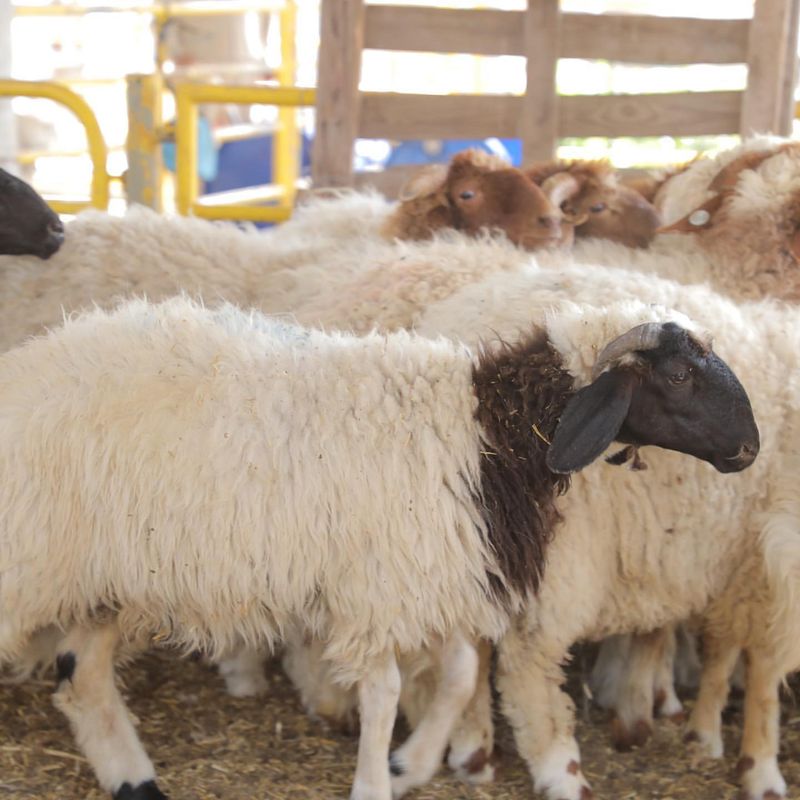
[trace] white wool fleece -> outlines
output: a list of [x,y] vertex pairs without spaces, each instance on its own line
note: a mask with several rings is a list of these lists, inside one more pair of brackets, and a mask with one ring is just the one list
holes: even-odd
[[369,656],[389,649],[412,650],[456,628],[496,639],[507,616],[490,600],[486,572],[497,569],[484,541],[483,522],[473,500],[479,479],[480,435],[474,415],[470,353],[446,340],[427,341],[405,333],[359,338],[310,332],[226,307],[212,312],[178,298],[157,307],[136,301],[111,314],[95,311],[0,358],[0,433],[7,445],[0,460],[2,520],[0,526],[0,653],[4,659],[20,649],[32,631],[57,622],[65,626],[106,609],[118,610],[121,629],[131,637],[167,634],[182,646],[223,650],[239,639],[269,642],[296,619],[309,629],[331,631],[329,657],[354,676]]

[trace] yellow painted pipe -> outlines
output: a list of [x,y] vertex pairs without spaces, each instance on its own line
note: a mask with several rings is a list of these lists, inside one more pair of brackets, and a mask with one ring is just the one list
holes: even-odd
[[282,222],[288,220],[292,214],[292,207],[283,205],[268,206],[238,205],[223,206],[219,205],[206,205],[195,202],[191,207],[191,213],[195,216],[208,219],[229,220],[241,220],[257,222]]
[[[293,203],[297,180],[300,174],[301,135],[298,127],[296,109],[292,107],[280,107],[278,114],[277,127],[273,136],[272,149],[273,181],[282,187],[289,204]],[[287,6],[280,16],[281,62],[278,71],[278,81],[281,87],[290,87],[295,83],[296,67],[296,10],[294,0],[287,0]]]
[[291,217],[291,205],[277,206],[219,206],[201,205],[196,203],[199,193],[197,133],[198,104],[210,102],[288,106],[314,106],[316,92],[312,89],[301,89],[292,87],[208,85],[185,83],[175,86],[176,116],[175,134],[176,156],[176,206],[179,213],[185,215],[191,213],[207,218],[256,220],[261,221],[282,221]]
[[[93,166],[90,201],[81,207],[89,205],[102,209],[107,209],[109,201],[109,176],[107,170],[107,162],[108,150],[95,116],[88,104],[81,96],[62,84],[51,82],[26,81],[0,78],[0,96],[16,97],[14,96],[49,99],[66,107],[74,113],[85,129],[89,153]],[[56,209],[56,201],[52,206]]]
[[83,16],[94,13],[116,13],[120,12],[153,14],[154,16],[173,17],[188,17],[226,15],[244,13],[251,11],[267,12],[281,10],[284,6],[283,0],[255,0],[251,2],[200,2],[169,6],[157,4],[107,6],[59,5],[12,5],[14,16],[29,17]]

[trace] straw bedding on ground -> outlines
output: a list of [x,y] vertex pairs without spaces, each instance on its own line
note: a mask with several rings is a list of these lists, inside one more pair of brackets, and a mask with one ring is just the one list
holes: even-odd
[[[202,663],[159,653],[149,655],[122,671],[131,708],[140,720],[140,734],[156,763],[161,785],[173,800],[328,800],[347,797],[356,755],[356,739],[306,717],[276,661],[268,666],[271,694],[262,700],[230,698],[215,673]],[[607,720],[602,712],[588,709],[581,692],[581,665],[590,662],[580,656],[572,666],[570,686],[579,708],[579,736],[585,770],[598,796],[607,800],[723,800],[736,796],[733,768],[741,721],[738,710],[726,714],[725,739],[728,755],[722,763],[692,763],[685,750],[677,724],[660,722],[654,741],[641,750],[619,755],[609,747]],[[50,702],[52,680],[40,680],[18,685],[0,685],[0,798],[26,800],[108,800],[97,787],[88,766],[75,749],[66,723]],[[499,733],[501,771],[495,784],[471,789],[450,777],[444,769],[432,784],[409,795],[409,800],[530,800],[533,796],[530,781],[521,761],[516,757],[509,730],[501,723]],[[784,701],[785,715],[782,767],[790,786],[800,787],[800,711],[790,697]]]

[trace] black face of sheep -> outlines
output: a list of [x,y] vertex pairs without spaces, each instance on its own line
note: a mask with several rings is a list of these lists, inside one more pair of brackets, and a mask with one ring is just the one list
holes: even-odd
[[0,255],[34,255],[46,260],[59,249],[64,240],[64,228],[59,218],[30,186],[0,168]]
[[[593,383],[577,392],[568,404],[561,418],[548,455],[548,465],[554,472],[570,472],[582,468],[599,456],[613,440],[637,446],[652,445],[685,453],[710,463],[722,473],[743,470],[755,460],[759,450],[759,434],[746,392],[728,365],[688,331],[673,323],[659,324],[649,323],[637,327],[607,347],[599,356],[595,373],[601,373]],[[601,371],[610,364],[617,364],[606,372]]]

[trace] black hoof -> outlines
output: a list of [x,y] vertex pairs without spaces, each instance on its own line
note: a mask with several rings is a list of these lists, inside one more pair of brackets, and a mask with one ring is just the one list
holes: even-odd
[[399,776],[403,775],[405,771],[405,767],[396,759],[396,754],[392,753],[389,758],[389,767],[391,775],[395,776]]
[[139,784],[134,788],[127,782],[122,784],[118,790],[113,795],[113,800],[168,800],[168,796],[161,792],[153,779]]
[[59,654],[56,658],[56,682],[59,684],[66,680],[71,681],[73,676],[76,664],[76,658],[73,652],[69,651],[65,653]]

